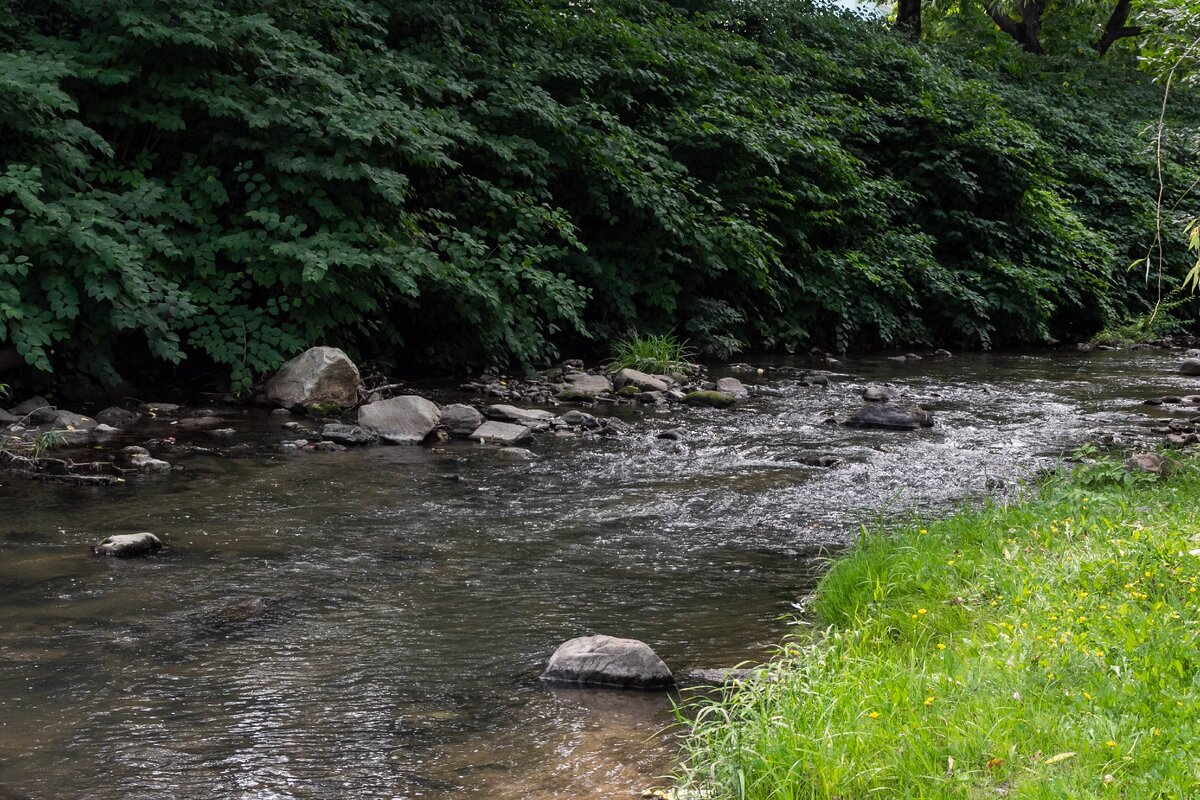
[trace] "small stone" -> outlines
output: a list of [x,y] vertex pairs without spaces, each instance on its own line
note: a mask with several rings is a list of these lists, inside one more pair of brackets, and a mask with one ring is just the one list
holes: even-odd
[[666,402],[664,393],[656,391],[643,391],[634,396],[640,402],[646,404],[658,404]]
[[343,445],[333,441],[319,441],[312,444],[307,445],[305,449],[317,452],[341,452],[348,449]]
[[162,550],[163,544],[160,539],[152,533],[145,532],[134,534],[122,534],[110,536],[106,538],[92,548],[93,554],[110,557],[127,558],[147,555]]
[[94,436],[103,437],[110,436],[121,432],[119,429],[110,425],[101,423],[91,431]]
[[270,415],[273,416],[290,416],[292,413],[291,409],[285,408],[278,408],[271,410]]
[[131,445],[123,448],[121,452],[127,457],[132,458],[138,456],[149,456],[149,452],[146,448],[139,446]]
[[237,432],[236,429],[230,428],[221,428],[217,429],[213,429],[206,432],[216,438],[229,438],[235,436]]

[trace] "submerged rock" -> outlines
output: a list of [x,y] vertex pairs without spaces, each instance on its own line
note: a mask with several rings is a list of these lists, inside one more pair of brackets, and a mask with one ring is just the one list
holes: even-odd
[[507,460],[521,461],[522,460],[536,460],[537,456],[532,452],[527,449],[518,447],[502,447],[497,453],[498,457]]
[[358,404],[359,371],[356,366],[342,350],[330,347],[314,347],[284,364],[265,386],[266,397],[269,402],[287,408],[305,407],[314,405],[333,404],[342,408],[350,408]]
[[700,390],[687,393],[682,401],[691,406],[704,406],[722,408],[730,407],[736,403],[737,398],[731,393],[719,391]]
[[849,427],[860,428],[870,428],[890,430],[915,430],[921,427],[933,427],[933,418],[931,413],[914,404],[900,404],[889,402],[885,403],[875,403],[864,407],[853,414],[844,424]]
[[551,683],[626,689],[665,689],[674,686],[674,678],[670,670],[648,645],[641,641],[598,635],[572,639],[561,645],[552,656],[540,680]]
[[467,438],[484,423],[485,419],[482,413],[472,406],[461,404],[452,404],[444,407],[441,412],[440,424],[450,436],[457,438]]
[[385,442],[402,445],[418,445],[438,426],[441,415],[438,406],[424,398],[412,394],[370,403],[359,408],[358,416],[359,426],[364,430],[377,436]]
[[323,426],[321,430],[321,437],[326,440],[344,445],[364,445],[373,443],[377,437],[372,433],[365,430],[360,426],[338,423],[330,423]]
[[511,445],[526,441],[532,436],[532,431],[526,426],[503,422],[493,421],[487,421],[471,434],[470,438],[481,442]]
[[148,532],[133,534],[122,534],[110,536],[91,548],[94,554],[102,556],[125,558],[147,555],[162,549],[163,544],[159,538],[153,534]]

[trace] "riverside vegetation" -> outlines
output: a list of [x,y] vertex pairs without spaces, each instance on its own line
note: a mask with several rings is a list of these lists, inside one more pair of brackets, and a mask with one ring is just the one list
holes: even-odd
[[[633,329],[656,336],[673,330],[702,354],[725,355],[749,347],[785,350],[915,344],[981,347],[1085,336],[1148,312],[1156,292],[1129,263],[1144,258],[1159,221],[1163,248],[1154,269],[1177,281],[1189,267],[1183,228],[1157,216],[1158,168],[1171,198],[1195,176],[1197,108],[1179,82],[1156,150],[1142,136],[1159,117],[1162,93],[1133,56],[1141,42],[1129,37],[1092,48],[1098,5],[1048,11],[1035,47],[1018,45],[975,4],[932,3],[926,9],[926,39],[917,42],[879,22],[795,0],[768,3],[595,0],[591,2],[300,0],[294,3],[131,0],[121,6],[62,0],[51,4],[9,3],[0,19],[0,367],[80,372],[104,379],[183,370],[241,391],[311,344],[338,345],[356,358],[462,365],[540,364],[564,350],[603,352],[608,341]],[[1186,5],[1163,4],[1164,24],[1187,30]],[[1143,52],[1168,60],[1181,48],[1174,39]],[[1193,194],[1170,214],[1195,216]]]
[[1194,682],[1200,654],[1195,627],[1200,600],[1200,463],[1194,456],[1171,463],[1169,479],[1103,460],[1057,476],[1025,497],[885,534],[873,530],[821,580],[810,610],[819,627],[789,639],[763,679],[698,709],[685,779],[713,798],[977,797],[1050,798],[1188,798],[1200,791],[1194,748],[1200,695]]

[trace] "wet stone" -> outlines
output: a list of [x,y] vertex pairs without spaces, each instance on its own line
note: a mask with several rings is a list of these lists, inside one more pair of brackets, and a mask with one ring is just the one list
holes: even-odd
[[675,682],[671,671],[646,643],[636,640],[600,635],[581,637],[567,641],[556,650],[540,679],[549,683],[627,689],[664,689],[672,687]]
[[163,545],[160,539],[152,533],[144,532],[143,533],[114,535],[106,538],[92,548],[94,554],[107,557],[128,558],[149,555],[162,549]]

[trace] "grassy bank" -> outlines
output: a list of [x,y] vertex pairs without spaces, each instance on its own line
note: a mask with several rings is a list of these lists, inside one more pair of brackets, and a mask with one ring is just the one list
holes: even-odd
[[1200,796],[1200,759],[1197,740],[1200,594],[1200,461],[1185,461],[1165,480],[1127,474],[1115,463],[1086,467],[1032,491],[1026,498],[887,534],[872,533],[833,567],[819,586],[813,608],[817,626],[786,644],[771,671],[775,677],[701,709],[690,742],[689,780],[715,797],[762,798],[1184,798]]

